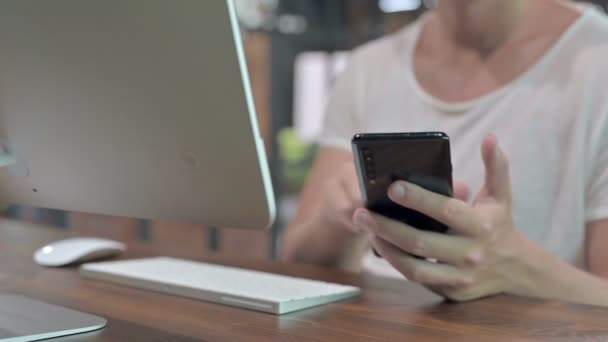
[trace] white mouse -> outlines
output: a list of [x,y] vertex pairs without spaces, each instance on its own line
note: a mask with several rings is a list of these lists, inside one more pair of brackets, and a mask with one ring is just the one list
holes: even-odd
[[40,265],[45,266],[57,267],[72,264],[79,263],[91,260],[115,256],[123,252],[127,247],[123,244],[115,241],[97,238],[72,238],[51,243],[37,250],[34,254],[34,261]]

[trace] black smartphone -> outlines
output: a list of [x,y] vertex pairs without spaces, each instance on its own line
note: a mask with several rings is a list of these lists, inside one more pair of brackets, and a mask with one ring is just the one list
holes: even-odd
[[429,190],[449,197],[453,197],[452,169],[449,137],[445,133],[439,132],[419,132],[417,133],[392,133],[358,134],[353,137],[352,142],[353,153],[361,191],[365,205],[369,210],[395,220],[402,222],[419,229],[443,233],[447,231],[448,227],[441,223],[423,214],[401,206],[391,201],[387,194],[389,186],[397,180],[403,180],[417,185]]

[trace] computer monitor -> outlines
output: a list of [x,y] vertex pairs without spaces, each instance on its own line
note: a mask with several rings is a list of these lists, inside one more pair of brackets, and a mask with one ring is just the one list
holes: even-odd
[[1,0],[0,5],[0,141],[5,153],[0,156],[0,179],[0,201],[63,210],[244,228],[264,228],[270,226],[275,214],[275,203],[262,139],[259,132],[233,0]]

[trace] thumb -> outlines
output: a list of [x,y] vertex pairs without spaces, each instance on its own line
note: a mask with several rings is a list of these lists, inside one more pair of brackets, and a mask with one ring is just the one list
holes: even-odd
[[507,203],[511,204],[511,186],[509,172],[509,162],[505,155],[498,145],[497,137],[493,134],[489,134],[485,138],[482,145],[482,158],[484,163],[486,175],[485,180],[485,186],[486,194],[501,202]]

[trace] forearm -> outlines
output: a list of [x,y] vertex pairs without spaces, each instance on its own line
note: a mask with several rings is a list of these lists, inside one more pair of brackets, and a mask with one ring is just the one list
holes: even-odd
[[359,271],[361,267],[361,260],[363,255],[369,247],[368,240],[363,236],[358,236],[339,227],[333,227],[319,218],[315,218],[308,221],[292,224],[287,230],[283,240],[283,244],[282,259],[286,261],[295,262],[316,264],[338,268],[351,271]]
[[519,263],[522,267],[518,273],[522,274],[513,291],[517,294],[541,298],[555,299],[586,304],[608,306],[608,281],[577,268],[544,250],[531,242],[526,241],[528,252],[524,259],[528,259]]

